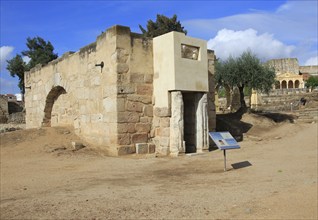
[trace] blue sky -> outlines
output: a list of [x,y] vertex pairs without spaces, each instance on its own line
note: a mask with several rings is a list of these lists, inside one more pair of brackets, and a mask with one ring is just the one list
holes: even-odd
[[129,26],[133,32],[140,32],[138,25],[140,24],[145,27],[149,19],[155,20],[158,13],[171,17],[174,13],[188,32],[188,36],[205,39],[208,43],[208,47],[215,50],[217,57],[224,59],[230,55],[237,56],[245,50],[250,48],[262,61],[275,58],[294,57],[298,58],[300,65],[317,65],[318,59],[317,51],[318,27],[318,0],[284,1],[273,0],[255,1],[224,0],[220,1],[159,1],[155,0],[133,1],[72,1],[68,0],[54,1],[20,1],[14,0],[6,1],[1,0],[0,38],[1,58],[0,93],[18,93],[17,78],[12,78],[6,69],[6,61],[25,49],[26,38],[39,36],[51,42],[59,56],[68,51],[77,51],[82,47],[94,41],[101,32],[116,24]]

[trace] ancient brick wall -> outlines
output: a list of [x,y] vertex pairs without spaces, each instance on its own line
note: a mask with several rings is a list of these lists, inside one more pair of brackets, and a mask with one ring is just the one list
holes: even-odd
[[8,118],[9,113],[8,110],[8,100],[6,96],[4,95],[0,95],[0,123],[6,123]]
[[[153,40],[145,39],[140,34],[131,33],[130,28],[121,26],[114,26],[99,36],[95,42],[81,49],[77,52],[70,52],[44,66],[37,66],[25,75],[26,92],[25,96],[26,118],[27,128],[34,128],[44,126],[73,126],[78,135],[94,147],[99,148],[111,155],[120,155],[138,152],[143,153],[151,153],[155,151],[162,153],[161,145],[155,146],[155,138],[158,137],[167,142],[165,146],[169,149],[171,110],[169,109],[165,112],[158,112],[153,107],[155,103],[154,92],[154,71]],[[209,127],[213,130],[215,126],[214,94],[210,93],[208,98],[209,120]],[[209,81],[213,82],[214,66],[214,53],[209,51],[209,74]],[[200,106],[206,108],[205,104],[201,102]],[[214,83],[210,89],[214,90]]]
[[129,28],[121,28],[121,30],[117,37],[117,45],[116,52],[112,55],[117,64],[117,110],[117,133],[118,155],[136,152],[136,144],[147,145],[146,149],[149,148],[153,152],[155,151],[150,141],[152,137],[150,133],[153,119],[153,106],[152,102],[153,90],[153,66],[152,45],[152,41],[144,39],[138,34],[131,33]]
[[288,73],[299,74],[299,66],[297,58],[285,58],[281,59],[273,59],[268,61],[267,64],[268,64],[275,69],[277,75],[285,73]]
[[[82,48],[76,53],[66,53],[60,58],[51,62],[45,66],[37,66],[25,75],[26,88],[26,123],[28,128],[47,126],[73,126],[77,134],[93,145],[108,150],[110,154],[121,154],[135,152],[134,143],[147,142],[150,138],[150,129],[152,121],[152,83],[153,75],[152,46],[151,41],[147,41],[137,34],[132,34],[129,28],[120,26],[114,26],[98,37],[96,42]],[[95,66],[103,62],[105,66]]]
[[318,65],[313,65],[309,66],[300,66],[299,69],[301,73],[306,73],[312,75],[318,76]]

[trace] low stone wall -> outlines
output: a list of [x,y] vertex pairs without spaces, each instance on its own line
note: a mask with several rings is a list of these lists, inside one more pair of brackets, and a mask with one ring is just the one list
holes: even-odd
[[8,123],[23,124],[25,123],[25,113],[23,112],[15,112],[17,113],[13,113],[8,116],[8,121],[7,121]]
[[252,106],[253,109],[265,111],[290,111],[294,110],[299,109],[300,103],[299,103],[301,98],[305,98],[307,101],[306,105],[309,107],[314,106],[318,104],[318,92],[302,93],[296,93],[293,92],[289,93],[276,95],[270,94],[272,95],[267,95],[263,94],[258,96],[258,105],[254,106]]

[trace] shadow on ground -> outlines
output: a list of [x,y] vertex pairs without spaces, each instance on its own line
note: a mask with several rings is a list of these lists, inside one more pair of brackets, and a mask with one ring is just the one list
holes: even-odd
[[[229,131],[231,134],[238,142],[243,141],[243,134],[248,132],[253,126],[253,124],[248,123],[241,121],[242,117],[242,114],[236,113],[228,113],[226,114],[217,114],[216,117],[216,131],[218,132],[225,131]],[[252,114],[269,119],[276,123],[287,121],[293,124],[295,117],[294,115],[280,113],[262,112],[251,112],[249,113],[244,113],[247,114]]]
[[263,112],[255,112],[254,114],[258,115],[263,116],[272,120],[277,123],[281,122],[288,121],[292,123],[293,123],[296,118],[296,116],[288,114],[279,113]]
[[245,133],[252,128],[253,125],[245,122],[241,121],[242,117],[242,115],[235,113],[229,113],[227,114],[217,114],[216,119],[216,131],[218,132],[225,131],[229,131],[234,138],[238,141],[243,141],[243,133]]

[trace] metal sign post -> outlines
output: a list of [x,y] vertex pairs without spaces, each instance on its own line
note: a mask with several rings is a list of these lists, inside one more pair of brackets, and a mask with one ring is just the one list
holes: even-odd
[[226,150],[224,148],[223,152],[224,156],[224,171],[226,171]]
[[209,134],[212,139],[220,150],[223,150],[224,160],[224,171],[227,171],[226,166],[226,150],[235,149],[239,149],[240,147],[236,141],[229,132],[209,132]]

